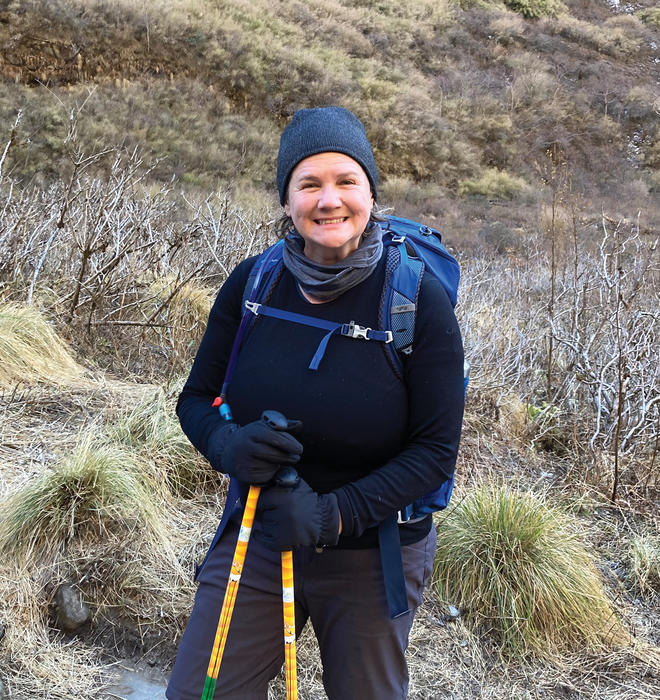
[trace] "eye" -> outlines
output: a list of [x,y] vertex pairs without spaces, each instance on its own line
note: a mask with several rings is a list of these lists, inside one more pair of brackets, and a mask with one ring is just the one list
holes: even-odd
[[347,178],[341,181],[342,186],[343,185],[355,185],[356,183],[357,182],[353,179],[351,178]]

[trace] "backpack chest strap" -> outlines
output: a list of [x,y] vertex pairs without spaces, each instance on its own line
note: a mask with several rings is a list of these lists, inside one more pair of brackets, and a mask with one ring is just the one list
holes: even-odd
[[375,330],[369,327],[364,327],[352,321],[345,323],[334,322],[265,305],[247,300],[244,304],[246,311],[258,316],[259,315],[317,328],[328,331],[321,341],[315,353],[309,366],[310,370],[317,370],[330,338],[335,334],[350,338],[390,343],[393,339],[392,330]]

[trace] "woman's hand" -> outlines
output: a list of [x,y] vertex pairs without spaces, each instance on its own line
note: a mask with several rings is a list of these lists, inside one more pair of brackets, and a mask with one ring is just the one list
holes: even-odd
[[261,492],[257,507],[256,519],[261,526],[255,529],[254,536],[272,551],[287,551],[303,546],[315,546],[334,545],[338,542],[340,527],[340,516],[336,497],[333,493],[323,494],[317,493],[302,478],[294,488],[275,486],[265,489]]
[[[208,459],[214,469],[224,472],[244,483],[254,485],[264,485],[271,481],[280,466],[292,465],[298,463],[304,447],[289,432],[274,428],[262,419],[241,427],[235,423],[229,423],[218,428],[211,436],[209,443]],[[287,421],[287,430],[295,430],[300,425],[300,421]]]

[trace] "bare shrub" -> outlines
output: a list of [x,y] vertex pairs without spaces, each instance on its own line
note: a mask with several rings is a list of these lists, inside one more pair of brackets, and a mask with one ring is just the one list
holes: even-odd
[[[563,349],[563,379],[557,395],[569,405],[581,406],[589,404],[591,418],[587,444],[595,459],[600,451],[611,452],[613,460],[611,496],[615,501],[621,472],[621,458],[633,465],[644,459],[655,460],[660,422],[660,372],[655,351],[658,344],[660,316],[657,305],[658,284],[657,271],[657,240],[643,241],[637,224],[626,230],[622,222],[609,221],[602,217],[602,235],[598,257],[589,259],[576,250],[576,267],[572,278],[559,293],[552,324],[552,337]],[[651,470],[644,470],[636,475],[644,484],[655,484],[656,477]]]
[[544,316],[543,299],[546,281],[539,274],[540,254],[529,252],[527,261],[506,257],[493,259],[478,257],[462,260],[462,278],[459,303],[457,313],[462,331],[466,354],[471,366],[470,392],[476,391],[494,394],[498,400],[512,392],[524,397],[533,396],[538,387],[538,370],[543,352],[542,331],[542,320]]
[[616,498],[622,482],[627,488],[656,488],[660,422],[660,374],[655,349],[660,331],[658,310],[657,243],[640,232],[637,222],[601,219],[601,243],[591,243],[594,220],[583,221],[558,190],[554,215],[548,210],[551,235],[545,242],[529,234],[520,240],[522,247],[490,260],[483,255],[462,259],[462,284],[457,311],[471,372],[470,397],[489,396],[497,407],[519,402],[527,406],[526,427],[515,431],[527,439],[531,448],[550,452],[573,463],[577,472]]
[[[9,180],[0,181],[0,197],[5,199],[0,214],[0,282],[7,298],[37,305],[68,326],[68,332],[82,331],[89,344],[103,338],[111,358],[128,339],[136,352],[158,346],[156,352],[167,359],[155,366],[157,374],[172,376],[188,365],[205,324],[209,293],[198,286],[204,281],[216,288],[238,261],[264,244],[257,238],[265,222],[230,205],[226,195],[213,195],[200,202],[173,194],[173,183],[151,188],[146,184],[149,173],[136,149],[127,153],[116,150],[93,156],[76,155],[71,176],[43,190],[18,188]],[[85,164],[109,158],[107,177],[85,177]],[[129,371],[134,359],[123,368]]]
[[480,239],[489,247],[499,254],[515,251],[518,246],[518,239],[510,228],[502,222],[496,221],[484,225],[479,232]]

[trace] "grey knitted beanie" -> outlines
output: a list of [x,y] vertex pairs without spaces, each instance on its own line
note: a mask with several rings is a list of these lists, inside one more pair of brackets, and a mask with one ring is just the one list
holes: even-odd
[[370,181],[373,197],[377,200],[378,170],[362,122],[350,111],[342,107],[331,106],[330,107],[303,109],[296,111],[281,136],[277,165],[277,184],[281,205],[285,204],[289,180],[293,170],[300,161],[312,155],[324,152],[337,152],[350,156],[362,166]]

